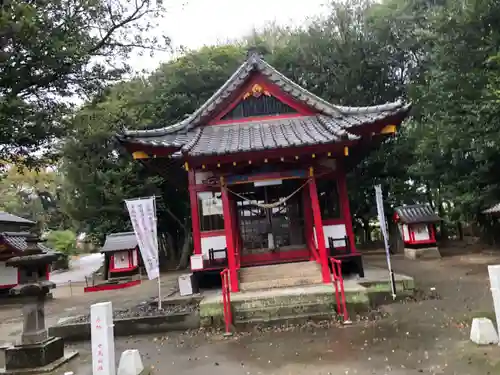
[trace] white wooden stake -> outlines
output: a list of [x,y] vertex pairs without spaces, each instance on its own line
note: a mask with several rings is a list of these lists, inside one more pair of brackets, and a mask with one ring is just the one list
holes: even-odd
[[104,302],[91,305],[91,312],[90,316],[91,322],[91,338],[93,375],[116,375],[115,360],[115,351],[113,325],[113,321],[112,302]]
[[500,265],[488,265],[488,271],[490,282],[491,291],[492,295],[497,325],[497,332],[499,332],[500,316]]

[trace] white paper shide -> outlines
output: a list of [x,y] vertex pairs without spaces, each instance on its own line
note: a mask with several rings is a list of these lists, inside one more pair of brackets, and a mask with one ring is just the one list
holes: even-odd
[[147,273],[149,280],[154,279],[159,277],[159,264],[158,249],[157,226],[156,220],[155,197],[150,197],[125,201],[137,240]]

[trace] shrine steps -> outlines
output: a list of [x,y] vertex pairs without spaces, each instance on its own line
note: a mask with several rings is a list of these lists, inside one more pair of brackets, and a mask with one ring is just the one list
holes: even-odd
[[[231,293],[231,307],[233,314],[233,322],[236,327],[246,328],[255,325],[297,324],[308,321],[331,320],[337,319],[335,293],[333,285],[318,283],[310,285],[282,287],[270,287],[269,282],[275,279],[283,280],[278,276],[289,276],[293,272],[293,280],[301,279],[314,269],[317,264],[303,263],[287,264],[287,272],[280,272],[286,269],[272,266],[256,267],[250,274],[252,278],[260,277],[270,279],[265,281],[265,288],[256,290],[242,290],[237,293]],[[365,278],[347,277],[344,283],[346,306],[350,317],[354,318],[358,315],[370,314],[371,310],[378,305],[392,302],[390,283],[387,276],[387,270],[369,267],[365,271]],[[214,290],[204,292],[204,297],[200,303],[200,326],[224,326],[224,319],[222,293]],[[403,275],[395,274],[398,298],[403,298],[413,294],[414,288],[413,278]],[[258,280],[255,281],[247,279],[247,282],[262,282]],[[273,277],[267,272],[274,270]]]
[[305,262],[289,263],[265,266],[241,268],[239,274],[241,291],[267,290],[268,289],[294,287],[322,284],[322,280],[320,266],[315,262]]
[[[231,293],[231,306],[233,313],[234,325],[240,327],[247,327],[255,325],[296,324],[312,320],[316,321],[336,319],[336,302],[332,284],[321,284],[299,287],[279,288]],[[200,321],[202,326],[223,325],[224,319],[220,294],[215,294],[203,300],[200,304]],[[364,287],[357,285],[346,292],[348,308],[352,313],[368,310],[369,303]]]
[[[234,315],[234,324],[239,325],[264,324],[273,324],[276,322],[298,322],[306,320],[316,320],[331,319],[335,317],[335,305],[332,298],[323,298],[317,295],[303,295],[301,299],[296,296],[290,296],[279,298],[271,298],[261,299],[257,301],[247,301],[239,303],[235,303],[233,307]],[[331,290],[328,296],[331,297]]]

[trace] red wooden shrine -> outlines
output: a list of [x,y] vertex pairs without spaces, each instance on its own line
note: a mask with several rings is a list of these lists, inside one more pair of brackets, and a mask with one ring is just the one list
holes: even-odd
[[114,233],[107,235],[104,245],[101,249],[101,253],[105,256],[105,263],[106,274],[105,276],[106,280],[110,280],[114,278],[130,277],[138,274],[141,261],[137,240],[134,232],[123,232],[119,233]]
[[437,242],[436,239],[435,224],[441,220],[439,217],[428,204],[419,204],[415,205],[396,207],[393,220],[397,223],[401,237],[406,247],[425,245],[435,246]]
[[285,262],[310,260],[319,263],[324,283],[331,282],[328,256],[353,263],[359,274],[363,276],[362,260],[355,246],[345,175],[355,165],[371,146],[377,144],[395,132],[410,110],[410,105],[399,102],[367,107],[350,107],[334,105],[318,97],[290,80],[267,63],[257,53],[250,53],[247,59],[218,91],[196,111],[184,120],[165,128],[124,132],[118,136],[119,141],[137,159],[165,158],[165,165],[170,161],[181,161],[187,173],[191,209],[194,247],[191,259],[191,269],[196,272],[228,268],[232,293],[239,290],[238,270],[242,267]]

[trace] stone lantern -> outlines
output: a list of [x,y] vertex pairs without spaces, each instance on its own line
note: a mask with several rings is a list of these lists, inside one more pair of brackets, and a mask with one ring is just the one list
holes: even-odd
[[22,310],[24,319],[21,340],[18,344],[4,349],[5,365],[4,373],[21,373],[25,371],[31,373],[36,369],[47,371],[56,367],[73,357],[76,353],[65,356],[63,339],[58,337],[50,337],[45,326],[45,313],[44,306],[47,295],[56,285],[47,279],[46,268],[58,258],[59,254],[44,252],[38,246],[39,238],[35,235],[31,235],[26,238],[27,246],[22,255],[8,259],[5,265],[19,268],[19,284],[11,289],[10,293],[20,297],[23,305]]

